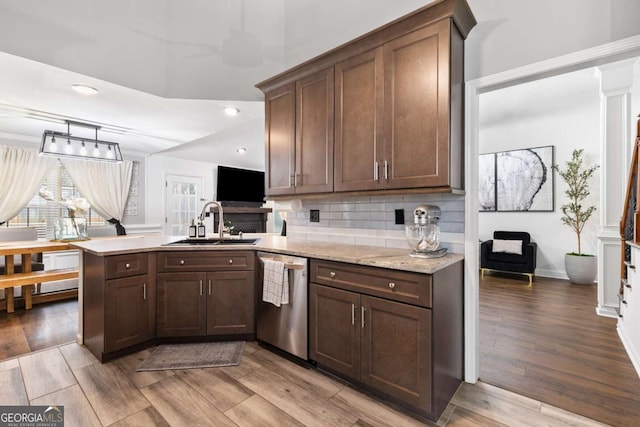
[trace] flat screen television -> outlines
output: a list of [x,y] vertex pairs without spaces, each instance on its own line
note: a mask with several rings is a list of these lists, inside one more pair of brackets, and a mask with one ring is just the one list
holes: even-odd
[[236,168],[225,166],[218,166],[217,177],[217,200],[224,205],[231,206],[248,206],[253,207],[258,206],[264,203],[265,193],[265,172],[252,170]]

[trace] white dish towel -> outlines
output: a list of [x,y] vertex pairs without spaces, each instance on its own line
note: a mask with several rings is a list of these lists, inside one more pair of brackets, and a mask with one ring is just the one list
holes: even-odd
[[264,266],[264,270],[263,293],[262,297],[263,301],[271,303],[277,307],[279,307],[283,304],[289,304],[289,298],[288,270],[285,266],[285,263],[282,261],[266,259],[262,259]]

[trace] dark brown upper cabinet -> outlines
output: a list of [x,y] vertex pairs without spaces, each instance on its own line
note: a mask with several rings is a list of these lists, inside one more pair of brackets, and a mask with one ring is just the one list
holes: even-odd
[[384,157],[383,142],[383,48],[376,48],[335,65],[336,90],[335,139],[335,191],[373,190],[382,188],[383,183],[380,179],[380,168]]
[[333,191],[333,158],[334,82],[333,66],[319,72],[266,93],[265,97],[266,119],[265,135],[266,139],[266,191],[268,195],[296,194],[329,192]]
[[465,0],[444,0],[429,5],[261,83],[256,86],[265,93],[266,115],[266,155],[267,195],[272,196],[315,193],[385,190],[455,191],[463,189],[464,173],[463,143],[464,75],[464,40],[476,22]]

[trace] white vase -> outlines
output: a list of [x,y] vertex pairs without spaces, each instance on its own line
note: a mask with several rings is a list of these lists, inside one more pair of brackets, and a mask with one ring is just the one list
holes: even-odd
[[87,230],[86,218],[80,218],[77,217],[73,218],[56,218],[54,225],[54,240],[59,241],[75,241],[88,239]]
[[590,285],[594,283],[597,275],[597,257],[592,255],[583,255],[581,256],[577,255],[565,254],[565,268],[567,275],[572,283],[583,285]]

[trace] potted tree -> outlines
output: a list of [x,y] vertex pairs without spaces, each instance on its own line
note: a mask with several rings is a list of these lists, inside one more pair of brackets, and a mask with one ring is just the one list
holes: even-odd
[[572,283],[579,284],[593,284],[597,274],[597,259],[595,255],[582,253],[581,240],[581,234],[586,223],[596,210],[596,206],[583,206],[584,200],[590,195],[589,182],[598,166],[587,167],[583,165],[583,149],[577,149],[573,151],[571,160],[566,162],[566,169],[562,170],[556,165],[552,166],[568,186],[565,193],[570,202],[561,206],[562,214],[562,222],[568,226],[576,233],[577,241],[577,252],[572,252],[565,254],[565,270]]

